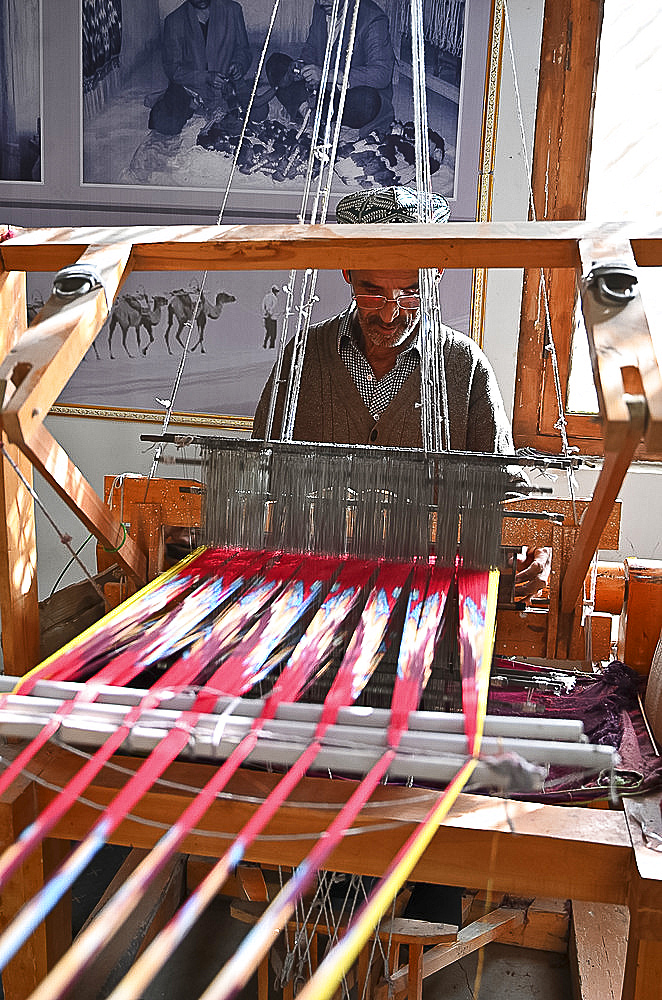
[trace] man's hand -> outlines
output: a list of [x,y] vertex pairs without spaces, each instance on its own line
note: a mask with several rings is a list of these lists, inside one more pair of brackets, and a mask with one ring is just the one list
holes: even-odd
[[243,72],[240,66],[233,62],[230,65],[228,69],[228,76],[231,81],[236,81],[242,78]]
[[515,596],[517,600],[525,600],[539,595],[548,585],[551,568],[551,558],[552,552],[551,548],[545,547],[537,548],[530,546],[522,553],[516,555]]
[[313,64],[305,64],[300,68],[300,73],[308,86],[312,88],[317,88],[321,81],[321,68]]

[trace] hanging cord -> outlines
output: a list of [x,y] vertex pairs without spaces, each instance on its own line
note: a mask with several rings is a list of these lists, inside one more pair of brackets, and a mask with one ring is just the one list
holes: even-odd
[[[193,308],[191,317],[187,325],[186,339],[180,357],[177,370],[165,411],[160,434],[165,435],[169,426],[175,404],[176,398],[183,375],[194,325],[201,307],[205,287],[209,271],[205,271],[202,275],[195,304]],[[156,446],[153,460],[147,480],[143,502],[146,502],[151,481],[154,477],[165,446],[162,441]]]
[[[438,284],[439,274],[431,269],[419,269],[419,286],[421,297],[421,423],[423,446],[427,451],[450,450],[450,428],[443,348],[444,340]],[[426,223],[432,222],[432,183],[429,151],[424,29],[422,0],[412,0],[411,9],[412,49],[412,69],[414,108],[416,182],[419,216]]]
[[18,477],[24,487],[29,493],[57,534],[60,540],[70,552],[73,561],[77,563],[101,599],[105,602],[105,594],[71,545],[71,536],[61,531],[36,492],[33,487],[27,480],[6,449],[4,444],[0,442],[0,447],[4,458],[9,464]]
[[[333,100],[330,100],[326,108],[326,116],[322,143],[319,139],[322,122],[322,116],[325,105],[324,96],[329,88],[329,78],[332,50],[332,45],[327,44],[325,51],[315,111],[311,140],[311,146],[309,155],[299,218],[300,223],[305,223],[313,176],[313,167],[317,158],[321,164],[318,176],[317,192],[309,215],[310,219],[316,218],[319,193],[324,164],[330,162],[329,138],[333,114]],[[339,21],[340,0],[334,0],[328,28],[328,39],[344,37],[349,0],[344,0],[343,10]],[[340,61],[341,44],[338,43],[331,86],[334,92],[337,86]]]
[[[389,933],[386,948],[382,943],[380,934],[381,918],[375,929],[367,965],[367,974],[360,995],[358,995],[358,981],[357,985],[357,992],[358,1000],[367,1000],[370,981],[370,971],[374,961],[377,948],[379,949],[384,972],[383,977],[388,987],[388,997],[393,996],[393,988],[391,974],[389,967],[388,957],[391,953],[393,933],[393,923],[395,916],[397,893],[393,898],[391,908]],[[363,879],[361,877],[361,888],[363,893],[364,901],[368,901],[368,896]]]
[[[298,222],[303,224],[307,216],[309,224],[322,223],[326,221],[342,120],[349,83],[349,75],[355,40],[359,6],[359,0],[354,0],[346,51],[338,43],[330,86],[329,75],[331,60],[331,47],[327,46],[319,89],[309,157],[308,170]],[[297,318],[297,327],[293,339],[293,352],[289,370],[280,433],[282,440],[292,440],[300,389],[303,364],[310,325],[310,316],[316,297],[317,270],[307,270],[303,276],[300,302]],[[281,385],[282,360],[287,326],[285,321],[281,335],[271,394],[266,436],[269,441],[273,432],[273,419],[278,391]],[[337,29],[340,40],[344,37],[350,0],[345,0],[340,18],[338,19],[339,1],[334,1],[328,33],[332,39]],[[316,157],[320,160],[316,192],[309,213],[308,207],[314,162]],[[323,109],[326,105],[326,112],[323,142],[319,141]],[[293,287],[293,273],[290,277],[290,287]]]
[[[221,224],[247,129],[267,51],[279,6],[281,0],[275,0],[270,21],[260,55],[250,96],[222,200],[216,220],[217,227]],[[162,436],[166,434],[173,412],[177,395],[183,374],[193,329],[200,309],[209,272],[205,270],[201,277],[197,298],[187,328],[186,339],[182,350],[178,367],[167,404],[161,429]],[[155,474],[163,453],[164,444],[157,444],[146,485],[145,496],[146,501],[151,481]]]
[[276,17],[281,0],[274,0],[271,17],[256,69],[253,85],[245,113],[241,132],[239,137],[218,215],[216,223],[220,227],[228,199],[231,187],[246,133],[266,56],[267,49],[272,35]]
[[[328,162],[321,164],[318,182],[318,195],[315,199],[313,221],[326,222],[331,185],[339,140],[346,97],[349,86],[349,75],[355,39],[360,0],[354,0],[352,17],[338,100],[337,109],[334,109],[335,99],[335,90],[340,69],[341,45],[337,47],[336,62],[328,106],[325,139],[327,139],[334,123],[333,137],[330,142]],[[302,303],[294,346],[282,423],[282,439],[292,440],[298,403],[305,352],[310,324],[310,309],[305,310]],[[310,271],[310,287],[306,289],[308,302],[314,294],[318,271]],[[340,38],[345,27],[348,4],[345,0]],[[324,92],[320,86],[318,101],[324,101]]]
[[[540,272],[540,290],[544,308],[545,350],[551,362],[558,415],[554,428],[559,431],[564,456],[570,458],[575,448],[570,447],[567,435],[567,421],[565,413],[556,349],[553,336],[545,274],[541,267]],[[513,81],[522,151],[525,164],[525,172],[528,190],[529,210],[533,221],[537,221],[537,217],[532,180],[532,164],[527,145],[519,84],[513,44],[507,0],[503,0],[503,10]],[[578,523],[576,503],[576,482],[573,468],[571,464],[566,471],[568,486],[572,503],[574,524]]]
[[[265,440],[272,440],[273,424],[278,393],[283,382],[281,377],[285,345],[287,344],[290,318],[297,312],[299,317],[295,338],[301,337],[302,317],[302,310],[310,310],[317,299],[314,292],[313,274],[312,270],[306,270],[303,275],[299,307],[294,307],[294,296],[299,272],[292,270],[289,275],[285,312],[278,344],[265,431]],[[325,141],[320,144],[319,140],[324,104],[324,95],[327,89],[332,46],[326,45],[321,77],[317,98],[306,175],[298,219],[300,226],[316,219],[317,195],[310,213],[310,219],[307,219],[307,210],[313,178],[313,170],[316,158],[320,160],[320,169],[318,173],[318,193],[322,174],[322,165],[329,157],[326,138],[333,107],[332,103],[328,104],[325,132]],[[338,20],[339,0],[334,0],[328,32],[329,37],[334,37]],[[347,2],[345,2],[340,30],[343,35],[346,21]],[[303,322],[307,337],[307,328],[309,318]],[[306,293],[309,285],[311,290],[307,300]],[[334,86],[337,79],[334,74]],[[283,422],[281,419],[281,436]]]
[[[57,578],[49,594],[49,598],[53,596],[57,589],[61,581],[74,562],[74,558],[72,556],[67,562]],[[92,534],[88,534],[84,541],[79,546],[75,551],[75,555],[78,556],[82,550],[94,536]]]

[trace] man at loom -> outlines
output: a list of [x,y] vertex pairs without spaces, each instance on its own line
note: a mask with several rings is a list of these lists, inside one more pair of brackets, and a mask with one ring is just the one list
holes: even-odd
[[[309,329],[293,436],[295,440],[400,447],[422,447],[420,399],[419,270],[387,272],[342,271],[352,291],[352,302],[343,313]],[[443,350],[450,429],[450,445],[453,450],[507,454],[513,453],[512,436],[496,377],[486,356],[471,338],[444,326]],[[417,192],[404,186],[357,192],[338,201],[335,219],[344,224],[422,223]],[[530,549],[518,558],[515,595],[522,600],[535,595],[548,583],[551,556],[547,549]],[[273,372],[259,399],[253,425],[253,438],[265,438]],[[285,382],[292,355],[292,342],[285,348],[284,379],[277,399],[273,427],[280,428],[285,396]],[[448,203],[441,195],[432,195],[432,222],[445,223],[450,215]]]
[[[294,440],[422,448],[420,403],[421,389],[419,321],[420,317],[419,270],[383,271],[342,271],[352,293],[352,302],[343,313],[309,329],[293,436]],[[452,450],[513,454],[512,436],[496,377],[486,356],[469,337],[444,327],[443,349]],[[416,191],[405,187],[390,187],[351,194],[340,200],[336,210],[337,222],[345,224],[423,223]],[[456,887],[415,884],[406,912],[408,917],[462,925],[462,890]],[[517,559],[516,594],[521,599],[538,594],[548,582],[551,560],[550,550],[531,548]],[[253,437],[264,440],[274,375],[273,371],[259,399],[253,426]],[[285,350],[283,379],[276,403],[273,428],[281,427],[287,374],[292,360],[292,341]],[[450,212],[446,198],[433,194],[432,222],[447,222]]]

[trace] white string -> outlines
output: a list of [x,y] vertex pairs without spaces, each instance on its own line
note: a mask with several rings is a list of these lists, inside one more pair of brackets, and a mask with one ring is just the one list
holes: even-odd
[[[349,88],[349,76],[355,40],[360,0],[354,0],[351,24],[344,59],[337,109],[335,105],[337,83],[341,65],[342,45],[338,43],[331,91],[329,95],[323,146],[328,147],[328,159],[320,163],[317,194],[311,212],[311,222],[325,223],[327,216],[334,168],[347,92]],[[292,440],[300,390],[302,373],[310,321],[310,312],[314,298],[318,272],[311,270],[306,272],[308,279],[304,284],[294,342],[283,415],[281,435],[283,440]],[[341,19],[340,38],[344,37],[349,0],[345,0]],[[324,101],[325,93],[321,85],[317,103]],[[329,38],[333,38],[334,24],[333,20],[329,27]],[[329,142],[332,125],[333,135]],[[311,142],[311,157],[314,148]],[[338,1],[334,0],[334,11]]]
[[[261,52],[251,92],[245,113],[241,131],[236,147],[222,200],[216,220],[216,226],[221,225],[241,150],[247,129],[259,82],[280,1],[274,0],[271,17]],[[200,309],[209,272],[206,270],[202,273],[197,297],[187,329],[186,337],[161,427],[161,434],[165,435],[168,429],[185,366],[194,325]],[[147,480],[145,498],[152,479],[156,473],[165,445],[161,443],[156,446],[153,460]]]
[[[431,269],[419,269],[419,287],[421,299],[421,423],[423,446],[428,451],[450,450],[450,428],[443,348],[444,341],[438,285],[438,272]],[[429,150],[427,102],[427,84],[425,68],[425,44],[422,0],[412,0],[411,9],[412,44],[412,70],[414,107],[416,180],[419,218],[429,224],[432,220],[432,183]]]
[[23,485],[42,512],[57,534],[60,540],[69,551],[73,559],[79,566],[97,593],[105,603],[105,594],[71,545],[71,536],[61,531],[34,489],[25,477],[6,449],[4,443],[0,443],[0,447],[4,458],[11,467]]

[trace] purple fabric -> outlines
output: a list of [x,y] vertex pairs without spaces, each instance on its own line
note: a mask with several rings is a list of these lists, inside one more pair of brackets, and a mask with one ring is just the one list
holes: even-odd
[[[638,703],[638,694],[642,695],[646,680],[619,661],[612,661],[601,675],[593,675],[578,684],[576,689],[568,695],[556,695],[544,692],[502,689],[492,692],[488,704],[488,713],[494,715],[530,715],[550,718],[582,720],[589,741],[596,744],[610,745],[618,749],[622,762],[614,774],[615,791],[620,795],[641,793],[662,785],[662,760],[655,755]],[[589,775],[572,771],[568,768],[552,767],[543,792],[533,795],[514,794],[510,797],[543,802],[574,802],[589,801],[609,797],[611,774]],[[517,670],[539,674],[554,673],[545,668],[517,663]],[[532,703],[538,708],[531,712]]]

